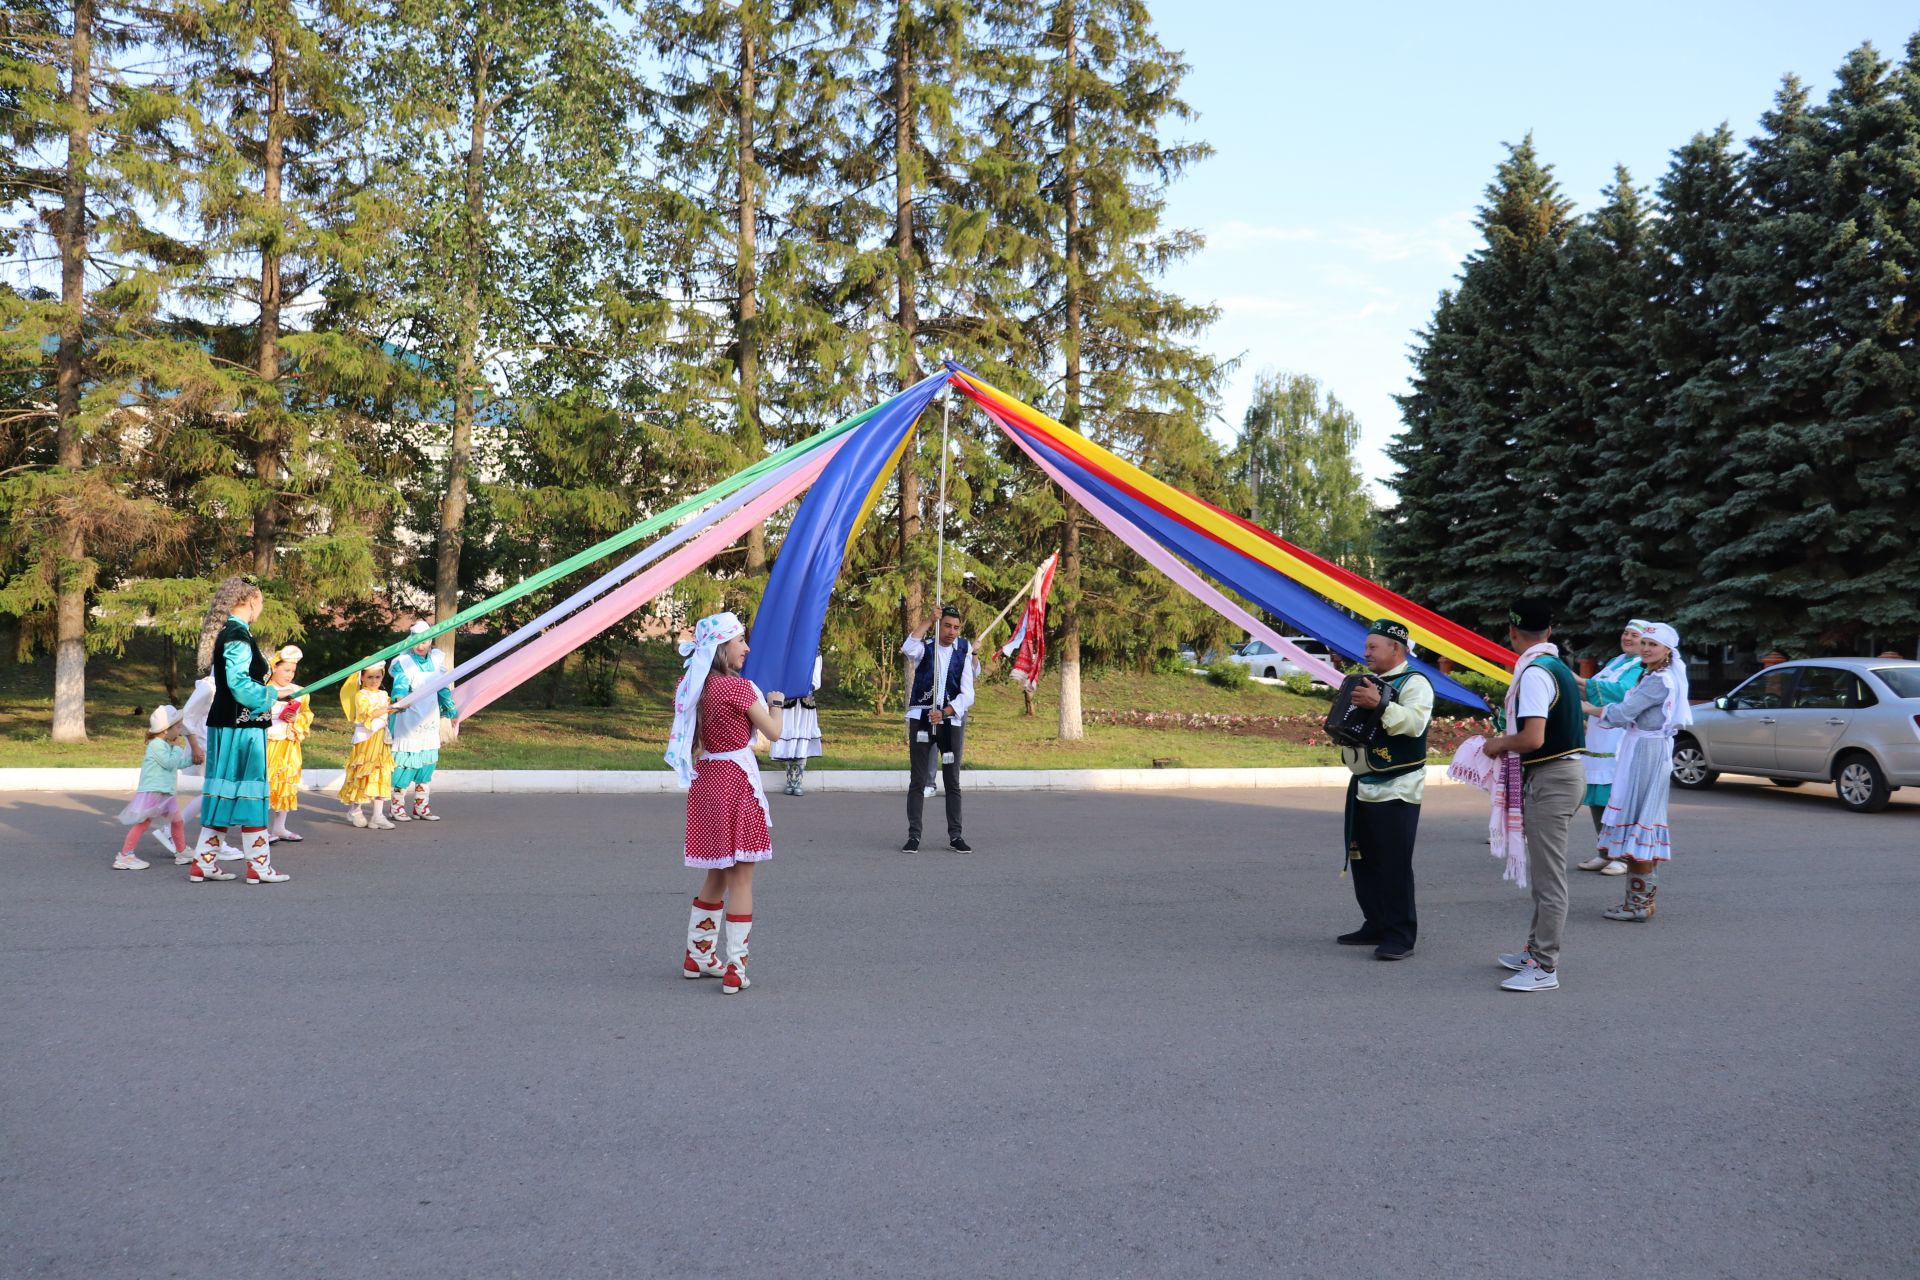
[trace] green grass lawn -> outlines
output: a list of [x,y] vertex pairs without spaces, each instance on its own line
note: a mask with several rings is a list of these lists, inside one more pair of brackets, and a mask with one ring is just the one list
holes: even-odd
[[[443,757],[444,767],[464,769],[659,769],[669,724],[671,689],[680,667],[665,644],[636,649],[623,672],[617,707],[582,706],[569,666],[554,709],[545,708],[549,680],[538,678],[477,716]],[[1034,718],[1024,717],[1019,689],[1003,679],[983,679],[968,726],[967,757],[971,767],[1024,769],[1148,767],[1158,758],[1173,767],[1268,767],[1338,763],[1331,746],[1296,744],[1254,732],[1090,724],[1082,741],[1057,739],[1057,680],[1043,683]],[[54,745],[48,738],[52,680],[50,659],[0,665],[0,767],[137,766],[143,748],[146,713],[167,696],[158,653],[136,646],[122,659],[93,658],[88,667],[88,743]],[[1218,712],[1274,716],[1324,713],[1325,702],[1262,685],[1236,691],[1217,688],[1196,675],[1094,672],[1084,680],[1083,705],[1089,709]],[[897,714],[880,715],[829,694],[821,707],[825,754],[812,768],[877,769],[905,767],[904,724]],[[316,726],[305,756],[314,767],[338,767],[347,747],[335,696],[329,689],[316,696]]]

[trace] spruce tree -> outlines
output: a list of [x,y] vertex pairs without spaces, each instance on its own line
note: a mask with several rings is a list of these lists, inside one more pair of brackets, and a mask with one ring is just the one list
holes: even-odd
[[1741,428],[1713,485],[1716,501],[1699,516],[1703,549],[1701,586],[1681,615],[1712,639],[1746,635],[1801,647],[1853,647],[1872,635],[1903,634],[1920,623],[1907,566],[1916,551],[1908,504],[1914,482],[1914,414],[1920,374],[1907,295],[1920,260],[1914,197],[1920,130],[1907,67],[1897,71],[1865,45],[1840,68],[1837,88],[1816,108],[1791,80],[1782,90],[1749,152],[1746,181],[1756,207],[1739,254],[1737,351],[1743,366]]
[[1532,447],[1516,459],[1519,491],[1538,520],[1545,582],[1560,584],[1561,627],[1570,642],[1603,644],[1617,635],[1620,625],[1645,608],[1619,612],[1617,588],[1628,543],[1639,536],[1635,510],[1616,489],[1634,461],[1616,453],[1620,445],[1640,440],[1653,386],[1646,334],[1651,290],[1647,216],[1642,197],[1624,168],[1618,168],[1603,204],[1573,226],[1555,260],[1539,337],[1539,361],[1524,411]]
[[1401,469],[1393,482],[1400,501],[1380,531],[1385,573],[1396,586],[1467,625],[1495,631],[1504,621],[1508,602],[1517,592],[1553,590],[1544,530],[1552,495],[1526,491],[1521,471],[1530,454],[1549,443],[1529,416],[1544,335],[1550,287],[1560,246],[1571,227],[1570,208],[1549,168],[1539,161],[1529,134],[1501,163],[1476,222],[1487,243],[1468,257],[1455,291],[1443,295],[1434,320],[1415,346],[1412,391],[1400,400],[1407,429],[1387,451]]

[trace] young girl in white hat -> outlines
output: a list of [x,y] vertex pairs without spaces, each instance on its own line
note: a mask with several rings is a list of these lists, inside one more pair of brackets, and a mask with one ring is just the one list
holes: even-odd
[[145,753],[135,796],[120,815],[120,821],[131,828],[112,865],[114,869],[143,870],[151,865],[133,852],[141,837],[154,822],[163,822],[169,825],[175,849],[185,847],[184,819],[176,798],[177,771],[187,765],[204,763],[204,755],[198,743],[183,740],[181,712],[169,704],[157,707],[150,716]]

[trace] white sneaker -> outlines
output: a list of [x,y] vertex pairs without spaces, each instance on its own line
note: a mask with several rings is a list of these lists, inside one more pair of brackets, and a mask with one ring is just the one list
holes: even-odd
[[1614,859],[1607,862],[1605,866],[1601,869],[1600,874],[1614,876],[1625,874],[1629,868],[1623,860]]
[[150,863],[129,852],[122,852],[116,855],[112,865],[113,869],[122,870],[141,870],[149,868]]
[[190,851],[186,851],[186,857],[181,857],[183,851],[177,849],[174,845],[169,831],[154,827],[149,833],[151,838],[156,841],[167,854],[176,858],[177,862],[183,863],[190,860],[191,856]]
[[1524,970],[1533,963],[1530,952],[1524,951],[1516,953],[1502,953],[1496,957],[1497,963],[1510,970],[1517,972]]
[[220,846],[220,852],[216,855],[218,861],[242,861],[248,856],[235,846],[227,843],[222,839]]
[[1501,989],[1510,991],[1529,992],[1558,989],[1559,984],[1557,973],[1543,969],[1533,962],[1529,964],[1501,983]]
[[370,824],[367,816],[361,808],[356,806],[349,808],[348,813],[349,820],[355,828],[365,828]]
[[386,831],[394,830],[396,825],[384,815],[378,813],[366,823],[368,829]]
[[1605,854],[1596,854],[1595,856],[1577,865],[1577,869],[1589,872],[1599,872],[1608,864],[1609,860]]

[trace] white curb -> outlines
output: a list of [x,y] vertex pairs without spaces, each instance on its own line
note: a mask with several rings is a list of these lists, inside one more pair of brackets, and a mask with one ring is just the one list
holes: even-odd
[[[1216,768],[1041,770],[966,769],[964,788],[975,791],[1169,791],[1207,789],[1268,789],[1345,787],[1351,774],[1343,767],[1297,767],[1289,768]],[[432,781],[436,792],[524,794],[645,794],[680,790],[671,770],[591,770],[569,771],[441,769]],[[137,768],[0,768],[0,792],[132,792],[141,771]],[[908,784],[908,770],[859,771],[814,768],[807,773],[806,788],[810,792],[902,792]],[[301,791],[314,794],[337,792],[343,771],[336,769],[309,769],[303,775]],[[777,793],[784,784],[784,771],[767,771],[762,774],[765,790]],[[1450,783],[1445,766],[1429,765],[1425,773],[1428,785]],[[198,776],[180,775],[181,792],[198,791],[202,782]]]

